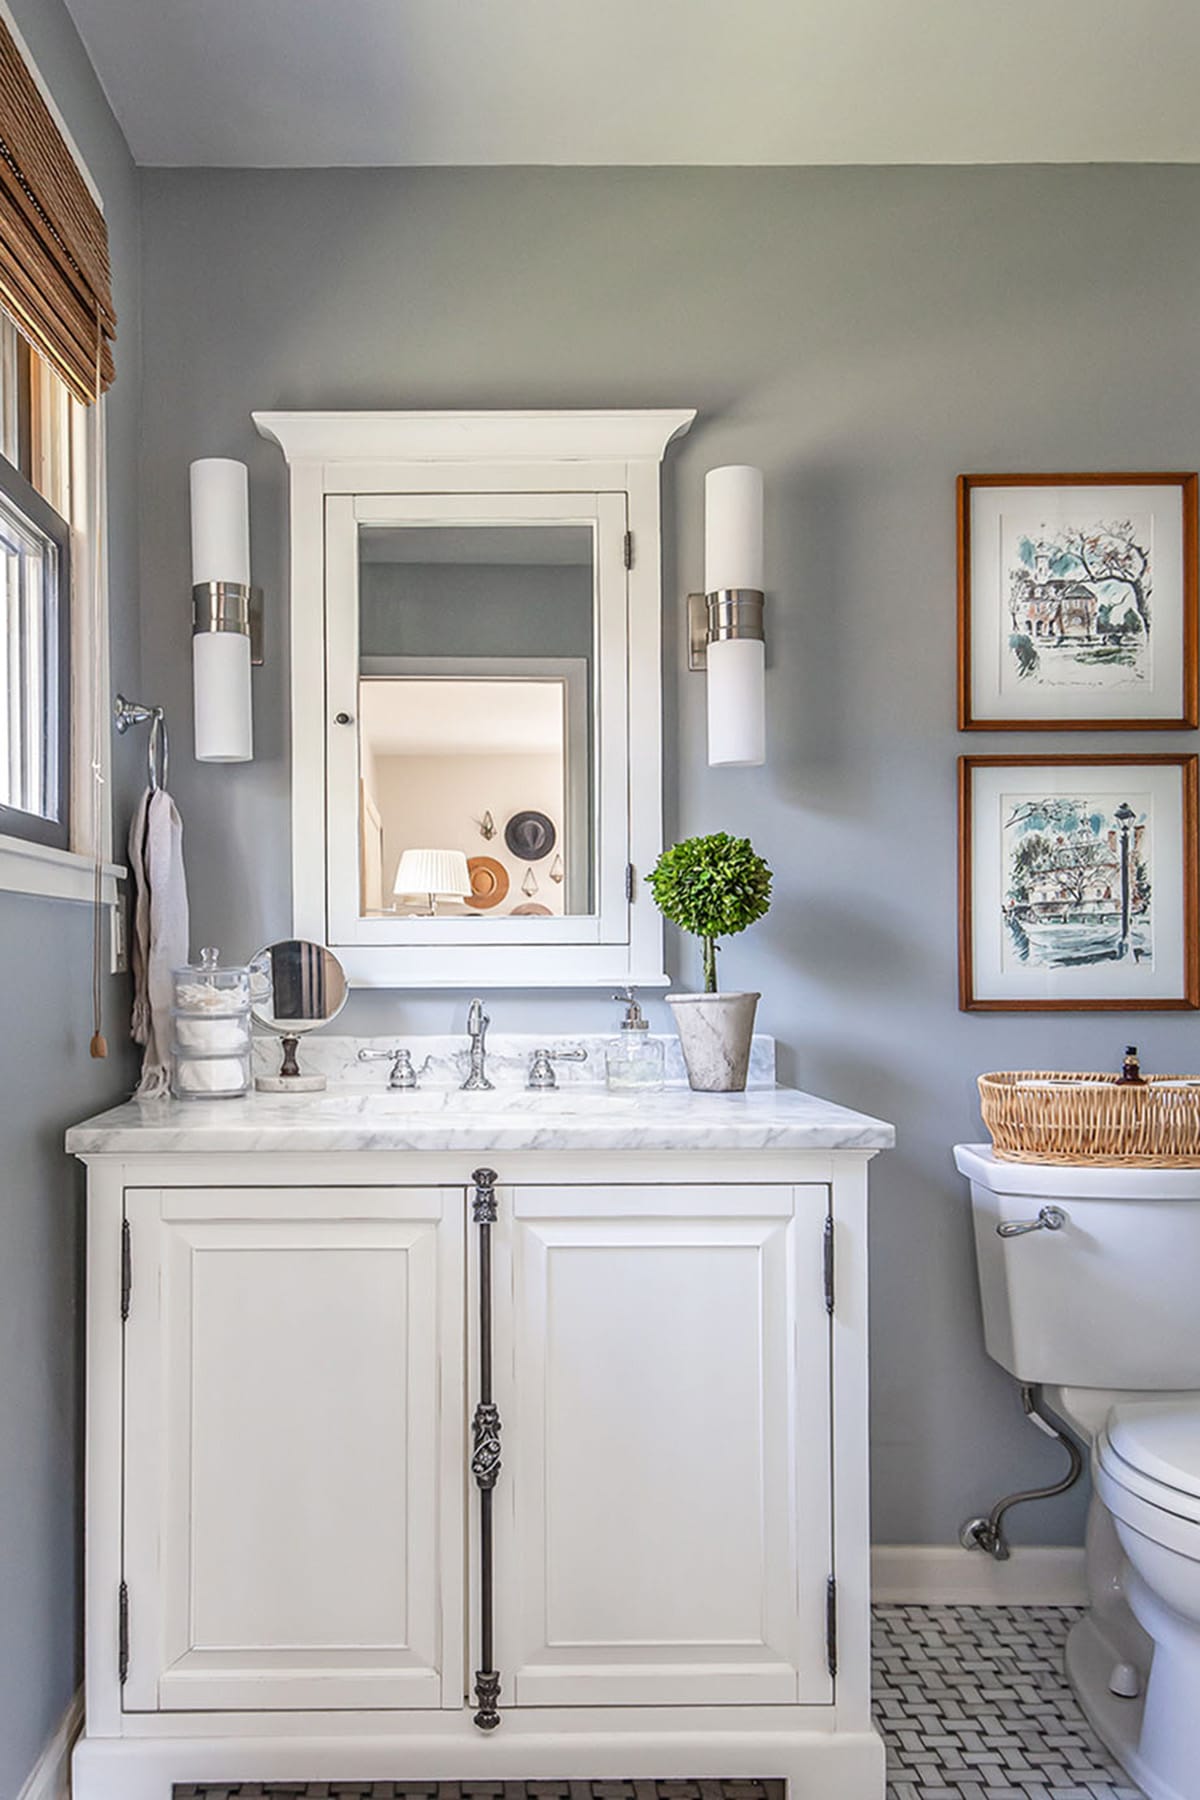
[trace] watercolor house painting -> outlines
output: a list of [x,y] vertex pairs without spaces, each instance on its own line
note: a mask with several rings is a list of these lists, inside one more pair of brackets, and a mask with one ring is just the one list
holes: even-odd
[[1018,678],[1040,685],[1117,684],[1144,680],[1147,672],[1151,589],[1149,530],[1144,522],[1126,520],[1115,523],[1061,528],[1054,533],[1020,534],[1016,543],[1016,559],[1010,570],[1008,600],[1009,648]]
[[1004,823],[1006,888],[1003,905],[1012,957],[1019,963],[1049,967],[1085,966],[1130,956],[1139,963],[1152,957],[1149,803],[1132,804],[1126,799],[1053,797],[1015,799],[1006,809]]

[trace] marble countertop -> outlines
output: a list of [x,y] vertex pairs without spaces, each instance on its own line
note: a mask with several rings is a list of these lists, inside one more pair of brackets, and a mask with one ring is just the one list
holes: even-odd
[[672,1086],[647,1094],[618,1093],[599,1087],[530,1092],[516,1086],[478,1094],[437,1088],[406,1092],[344,1087],[301,1095],[254,1094],[240,1099],[130,1101],[69,1129],[65,1148],[79,1156],[270,1151],[599,1151],[885,1149],[894,1144],[893,1126],[794,1089],[762,1087],[737,1094],[703,1094]]

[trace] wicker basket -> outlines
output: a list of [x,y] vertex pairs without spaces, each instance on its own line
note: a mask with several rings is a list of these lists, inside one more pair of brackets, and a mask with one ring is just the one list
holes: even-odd
[[1200,1165],[1200,1076],[1148,1076],[1144,1085],[1120,1085],[1117,1075],[1017,1071],[981,1075],[978,1080],[983,1117],[999,1160],[1033,1163],[1165,1168]]

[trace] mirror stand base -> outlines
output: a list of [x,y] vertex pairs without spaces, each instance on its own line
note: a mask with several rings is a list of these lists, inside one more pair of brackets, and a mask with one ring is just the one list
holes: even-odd
[[277,1075],[255,1076],[255,1089],[260,1092],[279,1093],[319,1092],[325,1089],[327,1084],[326,1077],[320,1074],[300,1074],[293,1076]]

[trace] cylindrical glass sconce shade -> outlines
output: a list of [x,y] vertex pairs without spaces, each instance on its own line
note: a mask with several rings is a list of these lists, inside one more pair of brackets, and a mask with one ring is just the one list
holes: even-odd
[[705,484],[705,593],[728,589],[763,589],[763,475],[761,469],[745,465],[732,465],[709,470]]
[[765,763],[765,645],[761,639],[729,638],[709,643],[707,654],[708,765],[712,766],[756,766]]
[[199,631],[193,635],[195,755],[199,761],[236,762],[252,759],[251,649],[249,636],[238,632]]
[[248,470],[246,464],[227,458],[207,458],[194,461],[190,467],[192,564],[192,585],[213,582],[250,585]]

